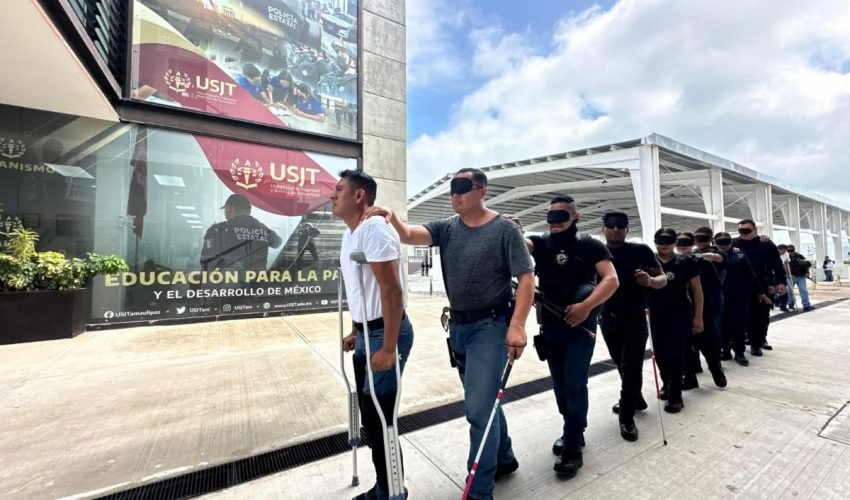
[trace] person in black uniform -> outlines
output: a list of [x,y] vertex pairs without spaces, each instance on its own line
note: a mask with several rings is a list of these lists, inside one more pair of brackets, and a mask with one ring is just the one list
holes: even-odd
[[223,270],[266,270],[269,247],[276,248],[283,242],[275,232],[250,215],[252,205],[244,195],[231,194],[222,207],[226,220],[212,225],[205,233],[200,262],[204,270],[218,269]]
[[685,355],[684,375],[682,389],[687,390],[700,387],[696,376],[698,364],[700,351],[705,358],[716,386],[723,388],[728,384],[721,365],[721,335],[719,322],[722,305],[720,277],[714,265],[709,259],[723,259],[721,255],[709,252],[698,254],[693,253],[695,238],[691,232],[680,232],[677,237],[676,244],[676,250],[681,254],[690,256],[697,264],[700,274],[700,281],[703,297],[703,322],[704,328],[702,332],[688,337]]
[[769,305],[770,300],[764,293],[746,254],[732,247],[732,239],[728,232],[719,232],[714,236],[716,244],[720,250],[726,252],[724,283],[724,307],[722,323],[723,341],[723,358],[731,359],[731,351],[734,350],[734,359],[740,366],[749,366],[749,361],[745,355],[745,334],[751,297],[763,304]]
[[[778,288],[780,296],[786,294],[786,274],[777,247],[769,240],[763,240],[758,236],[755,222],[749,219],[743,219],[738,224],[739,237],[734,239],[732,245],[746,254],[760,282],[763,291],[767,297],[773,297],[774,291]],[[770,319],[770,305],[751,297],[749,307],[749,313],[746,332],[751,346],[750,352],[754,356],[763,356],[762,350],[773,350],[767,342],[767,335]]]
[[595,343],[595,334],[600,305],[615,292],[618,285],[617,275],[609,252],[602,243],[586,235],[578,237],[576,223],[580,216],[573,198],[565,195],[553,197],[546,217],[550,231],[541,236],[531,236],[526,242],[535,262],[535,272],[539,280],[539,287],[547,302],[555,305],[565,313],[556,315],[545,309],[542,318],[542,344],[540,350],[546,358],[552,378],[557,406],[564,419],[562,436],[563,446],[553,468],[559,476],[566,479],[574,477],[583,463],[581,449],[584,429],[587,425],[588,397],[588,371]]
[[629,231],[627,214],[620,212],[609,212],[604,215],[602,232],[613,260],[619,282],[619,286],[613,296],[604,303],[600,319],[600,327],[611,358],[615,363],[621,378],[620,401],[612,407],[612,411],[619,414],[619,424],[621,437],[628,441],[637,441],[638,433],[634,420],[635,411],[647,409],[647,404],[641,394],[643,362],[648,334],[645,316],[647,287],[656,289],[666,287],[667,280],[660,263],[647,245],[625,241]]
[[703,299],[698,267],[692,258],[686,255],[673,253],[677,235],[676,230],[666,227],[656,231],[654,238],[657,254],[667,278],[667,287],[650,290],[649,299],[651,333],[657,361],[664,385],[661,390],[661,399],[666,400],[664,410],[670,413],[677,413],[683,409],[682,389],[683,367],[687,336],[703,332],[702,312],[703,306]]

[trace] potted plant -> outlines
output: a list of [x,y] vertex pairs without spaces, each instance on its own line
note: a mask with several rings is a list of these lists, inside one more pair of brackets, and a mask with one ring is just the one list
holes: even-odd
[[25,228],[17,228],[9,234],[5,247],[5,253],[0,253],[0,315],[4,324],[0,332],[0,344],[74,337],[84,331],[88,308],[87,292],[84,287],[92,276],[102,274],[115,274],[129,270],[126,262],[118,256],[89,253],[86,259],[74,258],[68,259],[61,253],[49,251],[37,252],[35,246],[39,238],[36,233]]

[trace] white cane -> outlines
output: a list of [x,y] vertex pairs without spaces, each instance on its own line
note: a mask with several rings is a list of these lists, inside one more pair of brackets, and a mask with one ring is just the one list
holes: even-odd
[[401,468],[397,426],[398,411],[401,389],[401,379],[400,362],[396,347],[396,360],[394,364],[396,379],[396,394],[391,425],[387,423],[375,392],[373,373],[371,367],[371,352],[366,304],[365,289],[363,275],[363,265],[368,264],[365,254],[361,252],[353,252],[350,256],[351,260],[357,263],[358,275],[361,290],[364,294],[361,303],[362,319],[368,382],[372,400],[379,417],[383,430],[384,452],[387,471],[389,500],[401,500],[405,499],[403,483],[403,473]]
[[338,268],[338,297],[339,319],[340,355],[340,367],[341,373],[347,388],[349,417],[349,443],[352,448],[353,468],[353,474],[351,486],[359,486],[359,481],[357,467],[357,449],[360,443],[359,420],[359,407],[356,387],[353,391],[345,370],[343,343],[344,343],[342,301],[343,303],[343,284],[341,274],[341,269]]

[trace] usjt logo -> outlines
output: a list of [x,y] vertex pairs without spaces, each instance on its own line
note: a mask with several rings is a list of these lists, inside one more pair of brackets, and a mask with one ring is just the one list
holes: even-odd
[[26,153],[26,148],[23,142],[19,140],[0,138],[0,156],[10,159],[15,159],[20,158]]
[[167,87],[173,91],[182,93],[187,91],[192,87],[192,83],[189,74],[178,71],[174,71],[170,69],[165,72],[164,79]]
[[263,169],[258,162],[254,161],[252,166],[251,161],[246,159],[243,164],[238,158],[231,163],[230,170],[231,178],[235,181],[236,185],[247,190],[257,187],[264,177]]

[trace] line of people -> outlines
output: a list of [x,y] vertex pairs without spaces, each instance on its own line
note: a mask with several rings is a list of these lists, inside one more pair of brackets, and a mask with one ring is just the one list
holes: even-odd
[[[354,324],[345,344],[365,366],[361,324],[368,321],[373,355],[371,366],[376,372],[394,367],[397,346],[402,369],[412,346],[413,330],[405,316],[399,243],[439,247],[443,277],[450,305],[449,346],[463,386],[470,441],[467,470],[473,466],[474,456],[483,440],[484,445],[468,498],[491,499],[496,481],[518,469],[504,412],[499,407],[486,437],[485,432],[506,361],[520,359],[527,344],[526,321],[535,299],[556,305],[563,313],[552,313],[551,308],[537,307],[541,333],[533,339],[538,356],[548,364],[564,429],[551,448],[557,457],[553,468],[561,478],[573,478],[581,467],[588,408],[588,372],[598,325],[621,377],[620,399],[611,409],[618,414],[620,435],[629,442],[639,439],[634,414],[648,407],[641,394],[643,362],[650,329],[664,386],[660,392],[667,412],[676,413],[685,408],[681,391],[697,387],[701,353],[717,387],[728,385],[720,360],[734,359],[746,367],[745,337],[749,337],[751,355],[758,356],[771,348],[766,340],[773,289],[785,295],[786,276],[775,244],[758,236],[753,220],[741,220],[737,238],[702,227],[691,233],[661,227],[655,234],[655,253],[647,245],[628,242],[629,218],[624,212],[608,212],[601,221],[605,242],[577,233],[580,215],[574,198],[563,194],[552,199],[547,212],[548,233],[526,238],[517,222],[485,206],[489,182],[483,170],[459,169],[450,182],[451,202],[456,217],[410,226],[387,208],[374,205],[377,187],[373,179],[361,171],[343,171],[333,199],[333,212],[350,226],[343,236],[341,263],[348,261],[348,251],[364,251],[369,262],[363,291],[354,288],[353,267],[342,266],[346,289],[365,299],[370,317],[359,318],[359,309],[350,307]],[[355,499],[387,498],[387,481],[380,443],[372,442],[377,485]],[[363,424],[369,434],[377,437],[375,410],[363,410]],[[388,377],[379,400],[394,400],[396,385]],[[360,403],[364,408],[373,405],[359,383]]]

